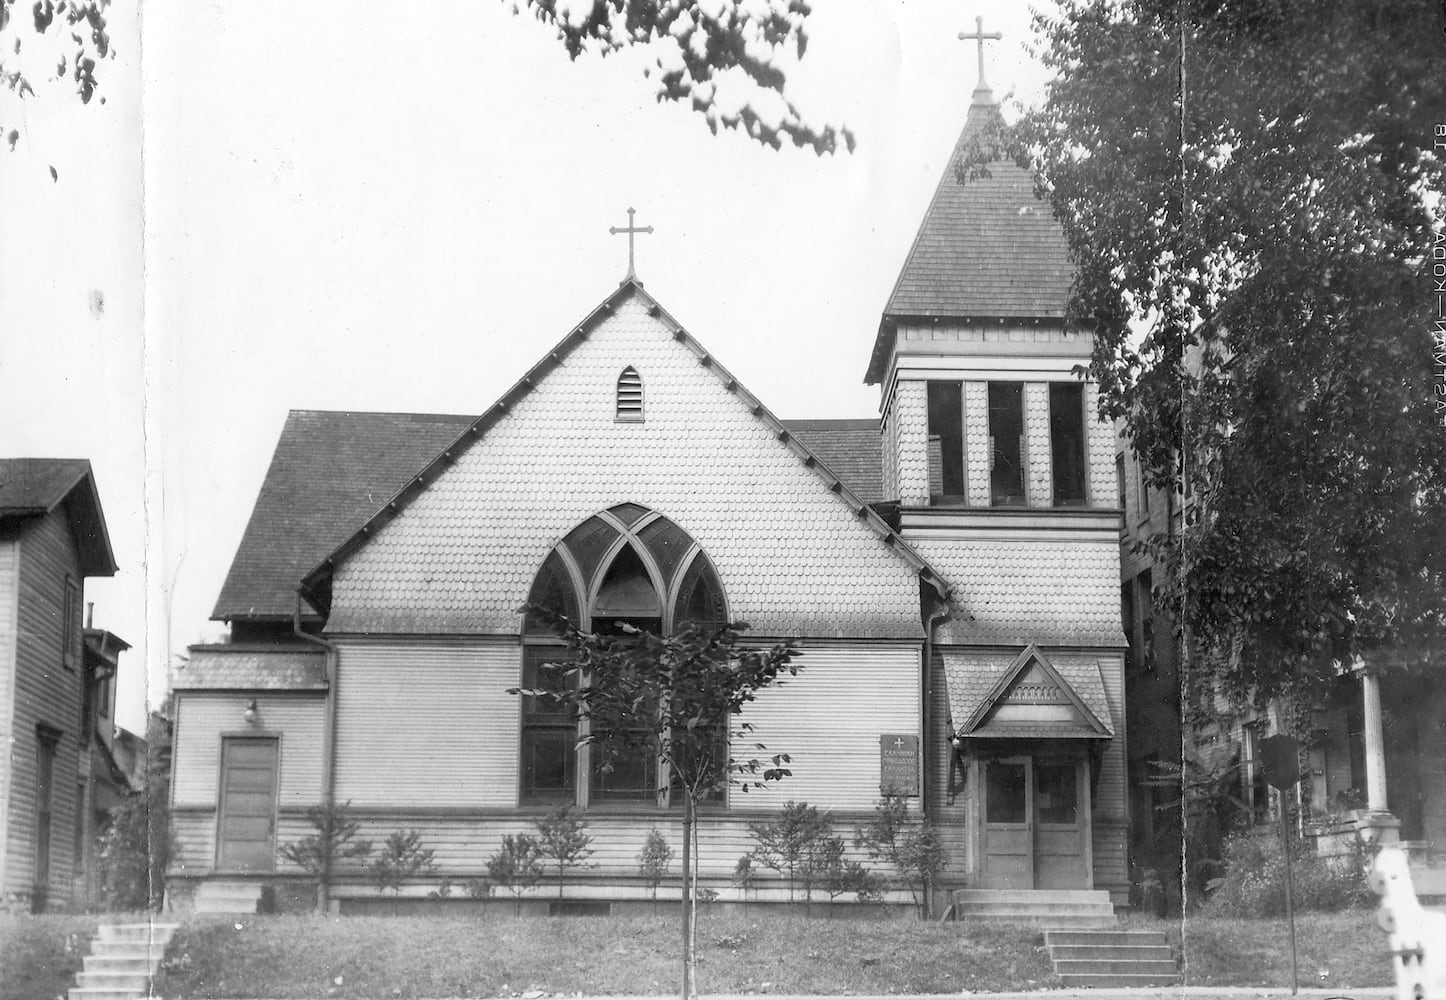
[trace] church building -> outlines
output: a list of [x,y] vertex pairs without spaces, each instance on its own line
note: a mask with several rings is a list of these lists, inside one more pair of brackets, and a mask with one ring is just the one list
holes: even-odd
[[[754,847],[749,824],[769,821],[788,800],[827,809],[847,842],[888,790],[907,794],[911,814],[935,821],[951,855],[935,910],[1027,915],[1041,899],[1096,915],[1127,899],[1124,672],[1113,432],[1096,418],[1096,388],[1071,373],[1090,358],[1091,339],[1063,322],[1071,272],[1063,236],[1023,170],[996,162],[984,179],[958,184],[954,161],[999,108],[983,82],[880,321],[865,380],[881,388],[877,420],[779,420],[632,273],[492,405],[473,416],[295,411],[289,417],[213,615],[229,624],[229,642],[196,648],[175,676],[172,898],[215,909],[253,906],[264,888],[303,880],[279,851],[310,831],[307,808],[344,802],[372,841],[411,829],[434,854],[436,873],[404,883],[396,897],[418,899],[482,876],[505,836],[528,832],[558,802],[577,806],[592,838],[591,866],[538,884],[534,899],[612,906],[649,897],[636,858],[653,829],[681,856],[680,808],[653,760],[602,770],[567,719],[512,694],[558,646],[518,612],[530,600],[557,608],[587,631],[625,620],[667,633],[689,620],[746,620],[750,645],[797,639],[800,673],[746,707],[751,739],[790,755],[792,775],[761,793],[726,792],[704,806],[698,832],[700,880],[724,902],[787,901],[789,884],[767,870],[749,887],[730,880],[739,859]],[[340,867],[332,896],[342,911],[366,908],[381,896],[361,868]]]

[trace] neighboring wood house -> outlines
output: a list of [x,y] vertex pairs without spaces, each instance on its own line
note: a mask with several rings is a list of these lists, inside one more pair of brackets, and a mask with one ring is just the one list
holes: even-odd
[[[4,905],[40,909],[82,907],[86,897],[86,875],[93,858],[93,808],[105,802],[94,790],[93,767],[101,699],[105,698],[107,736],[112,708],[114,659],[124,645],[106,632],[88,636],[81,621],[85,578],[114,575],[116,568],[97,491],[88,461],[52,459],[0,459],[0,744],[9,748],[0,766],[0,884]],[[116,776],[102,768],[106,782]]]
[[[940,823],[952,852],[948,885],[1025,893],[1094,889],[1102,905],[1125,899],[1125,726],[1112,431],[1093,420],[1095,389],[1070,375],[1090,354],[1090,340],[1062,324],[1070,273],[1063,240],[1024,172],[1000,163],[989,180],[959,188],[949,163],[882,319],[867,379],[882,386],[880,421],[779,421],[631,276],[481,416],[292,412],[213,614],[230,625],[230,643],[196,648],[174,680],[173,820],[181,849],[169,877],[174,899],[205,883],[295,880],[277,848],[308,832],[304,809],[329,799],[349,803],[371,838],[412,827],[436,854],[438,876],[403,887],[412,897],[480,875],[505,834],[521,833],[558,801],[585,809],[596,866],[569,877],[568,897],[604,901],[646,898],[635,857],[652,827],[677,844],[679,810],[648,759],[604,773],[594,768],[569,723],[505,693],[556,650],[551,636],[529,630],[518,611],[527,600],[547,602],[590,629],[627,622],[668,632],[686,619],[743,619],[755,641],[800,638],[802,673],[747,707],[756,740],[791,755],[793,776],[765,793],[728,794],[706,807],[700,831],[701,878],[726,898],[744,899],[728,878],[753,843],[747,827],[794,799],[830,810],[845,834],[871,813],[886,783]],[[343,872],[336,894],[347,907],[377,895],[359,872]],[[988,91],[978,91],[960,144],[998,111]],[[787,899],[787,886],[765,876],[748,899]]]

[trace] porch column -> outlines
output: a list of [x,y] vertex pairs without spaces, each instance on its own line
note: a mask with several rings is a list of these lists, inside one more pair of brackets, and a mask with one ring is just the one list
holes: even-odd
[[1365,757],[1367,796],[1367,809],[1372,812],[1387,812],[1387,789],[1383,726],[1378,674],[1362,665],[1360,672],[1363,702]]

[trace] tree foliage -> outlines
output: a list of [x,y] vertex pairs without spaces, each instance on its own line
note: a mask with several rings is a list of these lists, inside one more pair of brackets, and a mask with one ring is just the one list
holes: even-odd
[[622,635],[587,634],[549,608],[528,604],[519,611],[544,623],[565,643],[565,655],[539,672],[538,688],[509,688],[509,694],[559,701],[580,725],[579,747],[586,746],[603,769],[625,756],[647,754],[659,760],[668,787],[657,790],[682,799],[684,885],[682,894],[683,996],[691,995],[693,916],[696,899],[690,852],[698,803],[710,795],[723,793],[730,786],[746,792],[790,776],[788,754],[772,753],[761,743],[744,744],[753,727],[739,717],[760,691],[798,673],[798,650],[792,641],[757,649],[741,645],[746,623],[727,623],[717,627],[693,622],[671,636],[660,636],[625,626]]
[[1446,432],[1433,391],[1433,266],[1432,195],[1445,181],[1432,118],[1446,103],[1439,13],[1414,0],[1345,5],[1328,0],[1126,0],[1076,0],[1037,18],[1041,58],[1056,75],[1044,104],[1011,128],[983,137],[965,173],[1003,151],[1033,169],[1064,228],[1077,266],[1069,319],[1096,334],[1090,375],[1100,383],[1102,416],[1121,418],[1154,487],[1189,499],[1183,531],[1152,539],[1177,621],[1229,690],[1263,699],[1330,674],[1332,663],[1396,646],[1419,663],[1441,656],[1446,539]]
[[778,149],[785,140],[820,154],[835,151],[840,141],[851,151],[855,140],[848,128],[812,127],[785,97],[786,75],[779,62],[786,56],[802,59],[807,47],[805,22],[812,10],[807,0],[729,0],[708,4],[677,0],[524,0],[524,6],[541,22],[555,29],[571,60],[590,50],[604,56],[634,46],[646,46],[658,56],[647,74],[656,78],[658,102],[685,102],[704,116],[710,130],[740,129],[759,142]]
[[373,846],[371,840],[357,839],[361,824],[350,816],[350,800],[344,803],[334,802],[306,809],[306,819],[316,832],[282,846],[279,853],[282,859],[296,865],[317,879],[316,906],[319,913],[326,912],[332,873],[338,863],[349,861],[360,862],[371,854]]
[[166,870],[177,848],[170,815],[171,741],[168,724],[158,716],[148,718],[143,788],[131,793],[112,813],[99,839],[98,866],[101,896],[110,910],[160,910],[164,900]]
[[[100,84],[95,76],[98,61],[114,56],[105,15],[111,0],[40,0],[32,4],[19,3],[15,0],[0,0],[0,98],[7,92],[19,101],[34,96],[34,70],[43,65],[53,81],[70,81],[82,103],[89,104]],[[0,99],[0,134],[12,151],[19,141],[20,134],[12,118],[19,114]]]

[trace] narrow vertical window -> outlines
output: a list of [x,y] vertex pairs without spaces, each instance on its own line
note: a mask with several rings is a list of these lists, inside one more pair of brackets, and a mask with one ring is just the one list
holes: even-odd
[[1023,461],[1024,455],[1023,432],[1023,384],[1018,382],[990,382],[988,390],[988,403],[990,447],[991,503],[995,505],[1019,505],[1025,502]]
[[1127,503],[1126,488],[1125,458],[1123,454],[1117,454],[1115,461],[1115,471],[1117,491],[1117,505],[1124,512]]
[[81,635],[79,614],[80,598],[79,586],[74,578],[66,576],[64,583],[64,588],[60,627],[62,662],[66,668],[76,669],[80,660]]
[[955,381],[929,381],[927,385],[927,411],[929,446],[929,474],[931,503],[963,503],[965,489],[962,383]]
[[[525,803],[556,801],[572,802],[575,797],[577,725],[564,704],[554,697],[524,696],[522,705],[521,800]],[[527,646],[524,653],[523,688],[538,689],[548,673],[562,669],[558,662],[566,658],[567,650],[560,646]]]
[[1049,391],[1050,407],[1050,431],[1054,506],[1084,506],[1086,497],[1083,385],[1077,382],[1050,383]]
[[54,766],[58,744],[62,735],[60,731],[41,724],[37,729],[37,761],[35,801],[35,839],[32,892],[32,908],[35,913],[46,910],[51,872],[51,847],[53,826]]
[[634,367],[629,366],[624,369],[618,379],[616,401],[616,420],[623,422],[642,422],[644,418],[643,411],[643,390],[641,377]]

